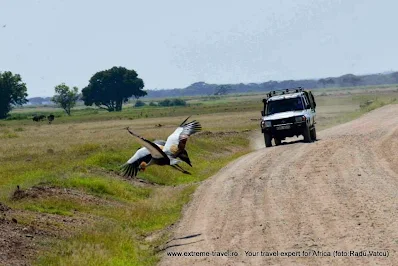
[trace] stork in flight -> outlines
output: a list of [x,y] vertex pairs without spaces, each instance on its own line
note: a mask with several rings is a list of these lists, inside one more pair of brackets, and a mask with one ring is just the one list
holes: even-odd
[[144,171],[147,166],[155,164],[163,166],[164,165],[169,165],[178,170],[184,173],[189,173],[177,164],[183,161],[192,167],[188,154],[185,148],[188,138],[202,129],[200,123],[194,120],[193,122],[186,123],[189,117],[184,120],[176,130],[168,137],[166,142],[159,140],[152,142],[136,134],[127,128],[128,132],[138,140],[143,146],[143,147],[136,152],[122,167],[124,176],[132,177],[137,175],[138,171]]

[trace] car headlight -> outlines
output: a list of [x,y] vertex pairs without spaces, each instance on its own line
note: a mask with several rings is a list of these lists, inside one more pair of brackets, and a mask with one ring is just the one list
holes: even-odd
[[270,127],[272,126],[271,121],[266,121],[262,120],[261,123],[261,128]]
[[304,116],[297,116],[299,117],[295,117],[295,122],[298,123],[306,121],[306,117]]

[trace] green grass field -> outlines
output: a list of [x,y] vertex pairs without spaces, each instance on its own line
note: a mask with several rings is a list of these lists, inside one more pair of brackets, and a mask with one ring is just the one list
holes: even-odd
[[[38,255],[33,258],[33,263],[39,265],[154,265],[158,260],[157,248],[165,243],[169,235],[168,228],[180,218],[182,208],[189,200],[199,182],[211,176],[232,160],[251,151],[250,141],[254,133],[258,133],[262,94],[257,94],[220,97],[193,97],[187,100],[190,106],[159,108],[148,107],[140,108],[126,107],[121,113],[111,113],[90,108],[81,108],[72,111],[72,116],[68,117],[60,110],[52,107],[28,108],[13,110],[11,120],[0,121],[0,201],[13,209],[12,215],[6,219],[16,218],[20,224],[56,233],[36,240]],[[185,175],[169,167],[152,166],[138,175],[144,182],[125,179],[118,175],[119,167],[132,156],[139,146],[124,128],[128,126],[135,132],[149,139],[165,139],[188,115],[201,122],[204,132],[192,136],[186,146],[194,168],[180,164],[193,175]],[[328,95],[316,97],[317,103],[318,130],[351,120],[366,112],[395,101],[398,95],[394,88],[383,93],[372,92],[345,94],[328,91]],[[34,122],[28,117],[34,113],[57,114],[54,123]],[[23,198],[12,197],[17,185],[27,194]]]

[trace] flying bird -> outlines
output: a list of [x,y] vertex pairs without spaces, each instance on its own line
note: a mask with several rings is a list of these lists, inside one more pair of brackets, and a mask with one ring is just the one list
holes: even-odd
[[[123,171],[123,175],[126,176],[130,177],[138,175],[138,171],[145,171],[147,164],[151,161],[152,157],[152,156],[149,150],[145,147],[140,147],[136,152],[122,167]],[[155,140],[154,143],[160,147],[162,149],[166,142],[163,140]]]
[[178,170],[184,173],[189,173],[177,164],[183,161],[192,167],[187,151],[184,149],[189,136],[201,130],[200,122],[194,121],[187,123],[186,122],[190,117],[183,121],[179,127],[169,136],[166,142],[162,141],[156,141],[152,142],[134,133],[127,128],[128,132],[135,137],[142,144],[143,148],[139,149],[122,167],[124,176],[132,177],[137,175],[138,171],[144,171],[146,167],[153,164],[160,165],[169,165]]

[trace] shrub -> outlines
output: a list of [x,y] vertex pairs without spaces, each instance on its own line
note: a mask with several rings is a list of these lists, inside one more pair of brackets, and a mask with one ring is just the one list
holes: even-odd
[[142,107],[146,105],[143,101],[139,100],[137,100],[134,106],[135,107]]
[[169,106],[185,106],[187,105],[185,100],[180,99],[176,98],[178,99],[171,99],[173,100],[166,99],[162,101],[161,101],[157,104],[160,106],[166,107]]

